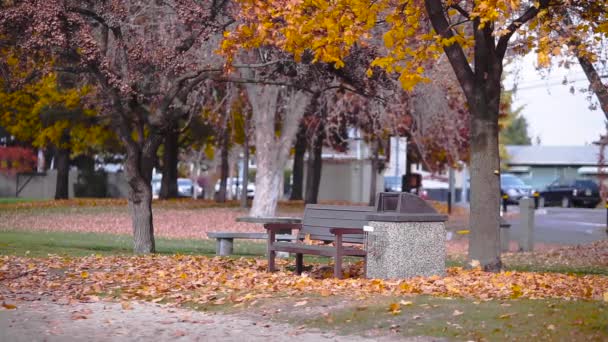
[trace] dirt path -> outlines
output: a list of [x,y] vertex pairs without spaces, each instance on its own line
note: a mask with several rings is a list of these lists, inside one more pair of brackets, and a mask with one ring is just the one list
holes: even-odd
[[[239,341],[278,341],[282,340],[303,341],[368,341],[372,340],[391,341],[390,336],[379,339],[368,339],[358,336],[337,336],[333,333],[318,331],[305,330],[290,325],[255,321],[249,318],[234,315],[212,314],[182,309],[178,309],[146,302],[131,303],[126,311],[120,303],[106,302],[68,304],[62,305],[41,299],[40,301],[10,301],[18,307],[13,310],[0,309],[0,341],[12,342],[17,341],[87,341],[91,342],[102,341]],[[429,341],[434,339],[413,338],[409,341]]]

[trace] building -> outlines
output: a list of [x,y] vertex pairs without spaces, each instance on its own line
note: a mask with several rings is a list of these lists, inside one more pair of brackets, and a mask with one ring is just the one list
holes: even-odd
[[[573,146],[549,146],[533,145],[531,146],[506,146],[509,159],[507,163],[508,167],[506,171],[517,175],[532,187],[540,189],[558,179],[574,179],[578,178],[591,179],[598,181],[599,167],[599,146],[595,145]],[[608,153],[605,152],[605,158],[608,157]],[[608,168],[603,171],[608,173]]]

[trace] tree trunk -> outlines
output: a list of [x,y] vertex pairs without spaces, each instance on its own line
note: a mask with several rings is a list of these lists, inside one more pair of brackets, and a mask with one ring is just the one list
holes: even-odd
[[498,143],[498,121],[487,117],[483,111],[488,108],[471,107],[471,124],[470,164],[471,184],[470,188],[471,194],[470,213],[471,233],[469,241],[469,261],[477,260],[484,269],[490,271],[495,271],[501,269],[500,252],[499,228],[500,178],[499,173],[500,165]]
[[325,136],[323,130],[322,125],[314,140],[313,145],[309,153],[309,157],[307,165],[307,176],[305,198],[305,204],[314,204],[318,203],[318,196],[322,170],[322,149]]
[[293,181],[291,191],[290,200],[302,200],[304,167],[304,158],[306,150],[306,141],[305,126],[301,125],[298,132],[297,138],[295,145],[295,150],[293,166],[293,175],[292,173]]
[[127,182],[129,185],[129,209],[131,214],[134,239],[134,253],[138,254],[155,253],[155,244],[152,211],[152,193],[151,184],[152,170],[154,163],[156,153],[161,140],[159,137],[149,137],[141,149],[137,143],[130,142],[127,146],[127,159],[125,163],[125,167]]
[[129,209],[131,214],[134,239],[134,253],[138,254],[155,253],[155,244],[152,211],[152,193],[150,183],[139,177],[131,178],[129,193]]
[[177,181],[178,175],[178,150],[179,146],[178,142],[179,134],[174,126],[170,131],[168,131],[164,138],[163,164],[161,186],[159,197],[161,199],[178,198],[178,193]]
[[227,129],[225,129],[223,134],[222,141],[221,153],[220,157],[221,159],[220,172],[220,186],[217,199],[217,202],[222,203],[226,202],[227,198],[227,181],[229,170],[229,153],[228,149],[229,141],[229,134]]
[[283,167],[279,166],[279,161],[275,159],[274,154],[268,153],[260,153],[261,149],[256,149],[256,160],[257,164],[256,175],[256,191],[251,210],[251,216],[273,216],[281,193],[280,183],[280,179],[283,175]]
[[69,180],[70,158],[70,150],[68,149],[57,148],[55,155],[55,165],[57,172],[55,199],[69,199]]
[[[256,150],[255,155],[257,164],[256,177],[256,192],[250,212],[250,216],[271,216],[275,214],[277,204],[282,192],[280,186],[289,153],[301,119],[310,100],[310,96],[301,91],[285,89],[275,86],[252,84],[246,84],[246,90],[247,96],[252,106],[255,129],[255,142]],[[275,136],[275,119],[279,109],[278,96],[281,89],[284,93],[282,99],[285,103],[285,113],[282,124],[280,137]]]

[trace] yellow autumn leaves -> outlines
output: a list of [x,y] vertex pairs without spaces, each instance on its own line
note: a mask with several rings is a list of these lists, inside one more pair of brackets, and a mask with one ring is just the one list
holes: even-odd
[[[485,0],[472,3],[451,0],[443,1],[445,16],[453,37],[442,37],[430,28],[424,1],[420,0],[293,0],[289,1],[279,0],[260,1],[252,0],[238,0],[240,24],[234,30],[225,33],[221,50],[230,60],[239,48],[249,49],[264,46],[272,46],[292,54],[297,62],[307,50],[313,53],[314,60],[333,64],[337,68],[344,67],[344,60],[355,44],[377,46],[383,55],[373,61],[367,74],[373,76],[373,67],[400,74],[401,85],[407,90],[411,89],[418,83],[424,81],[424,64],[440,56],[445,46],[458,44],[468,56],[474,44],[473,30],[465,28],[473,21],[478,21],[480,30],[491,24],[490,32],[496,40],[503,36],[511,33],[509,26],[517,18],[532,8],[542,8],[539,2],[522,2],[518,0]],[[535,17],[524,25],[517,25],[517,53],[537,52],[539,66],[549,66],[551,57],[564,53],[560,48],[568,39],[556,34],[555,28],[563,24],[563,13],[571,5],[569,1],[547,9],[540,9]],[[596,1],[584,1],[579,4],[581,8],[588,8],[572,30],[581,34],[581,40],[605,37],[608,33],[608,17],[599,10],[608,6],[607,0]],[[582,44],[577,52],[594,56],[593,46]]]
[[[19,140],[30,143],[35,147],[44,147],[52,145],[58,148],[68,148],[77,153],[86,151],[93,147],[100,146],[111,137],[110,131],[96,120],[97,112],[84,106],[83,99],[93,91],[89,86],[73,87],[59,87],[58,73],[49,73],[40,78],[28,76],[35,73],[43,67],[29,60],[24,66],[19,63],[18,54],[23,52],[16,48],[0,50],[0,55],[6,58],[10,73],[9,78],[0,80],[0,125],[4,127]],[[31,79],[32,81],[21,84],[17,80]],[[53,61],[47,61],[51,66]]]

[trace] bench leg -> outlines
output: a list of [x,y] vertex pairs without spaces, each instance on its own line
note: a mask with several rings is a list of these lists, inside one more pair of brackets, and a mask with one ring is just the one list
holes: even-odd
[[301,275],[303,271],[303,254],[301,253],[296,253],[296,273],[297,275]]
[[272,246],[275,240],[275,232],[271,230],[268,233],[267,247],[268,267],[268,271],[270,272],[274,272],[275,270],[275,261],[276,253],[273,249],[272,251]]
[[363,271],[362,269],[363,273],[362,274],[363,278],[367,278],[367,255],[365,255],[363,259]]
[[269,272],[273,272],[276,270],[275,267],[275,262],[276,252],[274,251],[269,250],[267,254],[268,254],[268,270]]
[[218,238],[216,241],[216,255],[223,256],[227,256],[232,254],[233,252],[233,238]]
[[343,252],[342,247],[343,249],[342,242],[342,236],[343,235],[340,234],[336,235],[335,242],[336,252],[334,260],[334,277],[340,279],[342,279],[342,262]]

